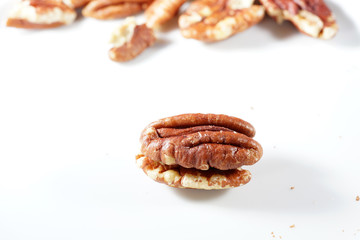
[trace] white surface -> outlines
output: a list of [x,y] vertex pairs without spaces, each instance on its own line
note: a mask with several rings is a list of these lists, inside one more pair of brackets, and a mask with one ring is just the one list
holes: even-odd
[[[182,38],[178,30],[170,27],[157,44],[132,62],[121,64],[110,61],[107,56],[108,42],[112,31],[120,21],[103,22],[91,19],[80,19],[72,26],[42,31],[30,31],[0,27],[0,240],[83,239],[206,239],[285,239],[360,239],[360,203],[354,200],[360,193],[360,63],[359,2],[354,0],[334,0],[328,3],[337,17],[340,28],[338,36],[330,41],[316,40],[298,33],[290,23],[278,27],[270,18],[245,32],[220,43],[206,44]],[[154,182],[136,167],[134,157],[139,151],[138,139],[142,129],[149,123],[160,118],[188,112],[223,113],[239,117],[252,123],[258,131],[255,138],[264,147],[264,156],[257,165],[247,167],[253,174],[252,180],[245,187],[224,191],[177,190]],[[2,22],[13,1],[1,0],[0,14]]]

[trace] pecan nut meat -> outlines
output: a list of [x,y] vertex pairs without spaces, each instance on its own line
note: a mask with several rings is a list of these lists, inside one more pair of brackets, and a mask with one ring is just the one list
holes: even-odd
[[263,19],[265,12],[264,7],[259,5],[253,5],[253,0],[196,0],[190,4],[189,8],[179,17],[179,25],[182,35],[186,38],[191,38],[203,41],[207,41],[209,42],[222,40],[226,39],[235,34],[241,32],[258,23]]
[[166,184],[172,187],[181,188],[203,189],[207,190],[232,188],[241,186],[249,182],[251,178],[251,174],[249,171],[241,169],[237,169],[222,171],[211,169],[206,171],[202,171],[190,168],[184,168],[180,166],[168,166],[152,160],[140,154],[136,158],[137,165],[152,179],[158,182]]
[[[201,176],[209,176],[209,173],[221,175],[228,181],[230,177],[228,170],[238,177],[245,172],[240,168],[244,165],[251,165],[256,163],[262,156],[262,149],[261,145],[251,138],[255,135],[255,130],[251,124],[238,118],[232,117],[226,115],[204,114],[184,114],[177,116],[161,119],[148,125],[143,131],[140,138],[141,144],[141,153],[148,162],[152,161],[155,162],[147,166],[157,166],[152,168],[157,169],[161,168],[160,173],[168,170],[167,169],[174,170],[182,176],[181,172],[188,172],[191,168],[192,175]],[[160,182],[163,182],[161,175],[156,175]],[[246,173],[247,179],[250,180],[250,173]],[[238,185],[245,184],[245,181],[239,181]],[[143,168],[146,173],[149,171]],[[230,186],[234,187],[235,182]]]
[[152,28],[156,28],[160,26],[171,19],[175,16],[179,9],[186,1],[187,0],[156,0],[146,9],[145,13],[147,26],[148,26]]
[[60,0],[23,0],[16,4],[14,8],[8,17],[6,25],[12,27],[34,29],[54,28],[59,26],[71,24],[76,18],[76,12],[71,8],[66,5]]
[[95,18],[100,20],[104,20],[120,18],[131,16],[140,12],[146,9],[153,0],[93,0],[87,5],[83,8],[82,13],[85,17],[90,17]]
[[305,34],[315,38],[325,39],[330,39],[334,37],[338,31],[338,27],[336,23],[335,18],[330,9],[326,5],[323,0],[260,0],[266,9],[268,15],[275,19],[279,23],[283,23],[283,20],[288,20],[292,22],[299,31]]
[[92,0],[63,0],[63,2],[67,5],[72,8],[76,8],[83,7],[91,1]]
[[155,43],[156,39],[154,35],[153,30],[149,28],[144,24],[138,25],[133,17],[128,17],[130,18],[125,19],[124,23],[117,28],[113,33],[110,42],[114,44],[114,47],[109,50],[109,56],[111,60],[119,62],[123,62],[131,60],[143,52],[147,48],[151,46]]

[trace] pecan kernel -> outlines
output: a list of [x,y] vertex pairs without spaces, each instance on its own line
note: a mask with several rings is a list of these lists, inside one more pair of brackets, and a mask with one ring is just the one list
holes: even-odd
[[82,14],[87,17],[90,17],[102,20],[121,18],[131,16],[144,10],[148,7],[152,0],[94,0],[87,4],[82,11]]
[[184,168],[179,166],[168,166],[152,160],[142,154],[138,155],[136,160],[138,167],[142,168],[143,170],[149,177],[158,182],[166,184],[172,187],[181,188],[187,188],[211,190],[216,189],[222,189],[238,187],[249,182],[251,178],[250,172],[246,170],[238,169],[223,171],[219,171],[212,169],[205,171]]
[[59,0],[23,0],[18,3],[12,11],[7,21],[7,26],[11,27],[26,28],[50,28],[57,27],[63,25],[71,24],[75,20],[76,16],[76,12],[71,8],[64,4]]
[[151,46],[155,43],[156,39],[152,30],[148,28],[145,24],[137,25],[134,18],[127,18],[124,23],[114,32],[111,41],[115,45],[109,52],[109,56],[111,60],[121,62],[128,61],[134,58],[143,52],[147,48]]
[[254,128],[248,123],[242,120],[224,115],[204,114],[186,114],[168,118],[162,119],[149,125],[143,132],[141,137],[142,147],[142,151],[144,155],[155,161],[158,161],[168,165],[171,162],[186,168],[194,168],[203,170],[207,170],[211,167],[224,170],[239,168],[243,165],[251,165],[257,162],[262,155],[262,148],[256,141],[252,139],[255,133]]
[[326,5],[323,0],[260,0],[266,9],[267,13],[272,17],[280,24],[283,20],[288,20],[292,22],[296,27],[301,32],[312,37],[324,39],[329,39],[335,36],[337,32],[338,28],[333,15],[329,8]]
[[179,17],[179,25],[182,35],[186,38],[191,38],[204,41],[216,41],[223,40],[239,32],[243,31],[262,20],[264,16],[264,9],[262,6],[254,5],[252,0],[197,0],[190,4],[190,7]]
[[161,26],[163,24],[173,18],[179,9],[186,1],[187,0],[156,0],[146,9],[145,13],[147,26],[154,28]]

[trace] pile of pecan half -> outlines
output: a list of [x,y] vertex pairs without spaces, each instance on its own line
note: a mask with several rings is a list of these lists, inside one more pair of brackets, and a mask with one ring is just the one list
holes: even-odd
[[215,189],[223,189],[237,187],[245,184],[249,182],[251,178],[250,172],[241,168],[242,166],[255,164],[262,156],[263,151],[261,145],[254,140],[255,130],[252,125],[238,118],[232,117],[226,115],[204,114],[185,114],[162,119],[148,125],[143,131],[140,138],[141,144],[141,152],[136,158],[137,164],[150,178],[173,187],[182,188],[204,189],[208,190]]
[[[161,27],[174,17],[180,12],[178,23],[181,33],[185,37],[208,42],[212,42],[226,39],[237,33],[241,32],[258,23],[264,18],[265,12],[279,23],[289,19],[299,31],[314,38],[331,39],[337,32],[338,28],[332,13],[322,0],[260,0],[259,4],[255,4],[255,0],[195,0],[187,3],[187,0],[20,0],[10,14],[6,26],[22,28],[51,28],[70,24],[75,21],[79,7],[83,16],[104,20],[128,17],[144,11],[146,22],[142,24],[137,24],[134,18],[128,19],[113,33],[112,40],[114,46],[110,51],[109,55],[112,60],[121,62],[131,60],[156,42],[155,31],[161,31]],[[186,7],[185,11],[180,11],[182,6]]]

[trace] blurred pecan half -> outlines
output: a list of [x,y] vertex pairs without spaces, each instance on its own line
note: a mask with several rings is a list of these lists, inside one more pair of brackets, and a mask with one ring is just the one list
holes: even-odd
[[87,4],[82,11],[82,14],[87,17],[90,17],[102,20],[121,18],[131,16],[144,10],[148,7],[152,0],[94,0]]
[[156,0],[146,9],[145,13],[147,26],[151,27],[151,28],[160,26],[174,17],[179,9],[186,1],[187,0]]
[[12,11],[9,16],[7,20],[7,26],[11,27],[24,28],[52,28],[57,27],[63,25],[71,24],[76,18],[76,12],[71,8],[66,5],[60,0],[23,0],[18,3]]
[[155,43],[156,39],[154,35],[153,31],[144,24],[138,26],[133,17],[128,17],[121,26],[114,31],[111,40],[114,46],[109,52],[109,56],[111,60],[119,62],[123,62],[128,61],[134,58],[143,52],[147,48],[151,46]]
[[323,0],[259,0],[264,5],[269,16],[273,17],[279,24],[284,20],[289,20],[297,27],[299,31],[314,38],[329,39],[333,38],[337,34],[338,28],[334,16],[330,10],[326,5]]
[[65,4],[72,8],[77,8],[82,7],[89,3],[92,0],[62,0]]
[[262,20],[264,16],[265,11],[263,6],[253,5],[253,0],[197,0],[192,2],[186,12],[179,17],[179,25],[182,35],[186,38],[191,38],[204,41],[216,41],[223,40],[237,33],[245,30]]
[[[183,176],[183,172],[190,173],[195,176],[223,176],[224,184],[230,187],[238,186],[244,184],[250,180],[250,173],[239,168],[245,165],[251,165],[257,162],[262,156],[262,149],[261,145],[251,138],[255,135],[255,131],[252,125],[238,118],[223,115],[207,114],[185,114],[159,120],[148,125],[143,131],[140,138],[141,144],[141,154],[147,162],[155,162],[145,165],[163,172],[168,170],[172,170]],[[230,175],[242,180],[236,183],[228,183]],[[162,176],[156,175],[160,182],[163,182]],[[149,169],[142,169],[148,174]],[[177,187],[187,187],[181,184]],[[247,176],[242,178],[243,174]]]

